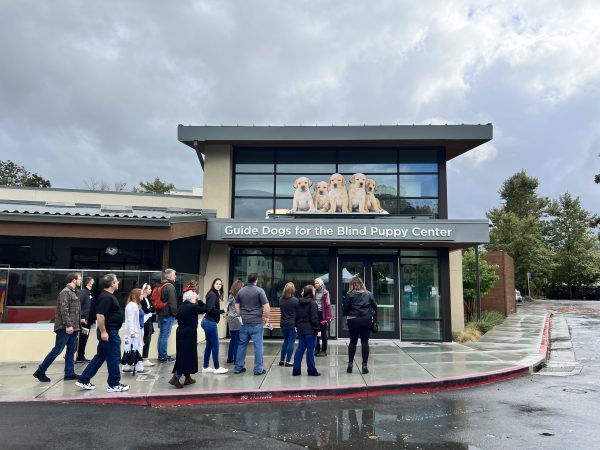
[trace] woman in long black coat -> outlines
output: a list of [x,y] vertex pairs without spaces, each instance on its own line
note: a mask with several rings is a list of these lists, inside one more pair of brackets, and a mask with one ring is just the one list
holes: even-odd
[[[172,372],[173,376],[168,383],[178,388],[182,388],[186,385],[195,383],[195,381],[190,375],[198,372],[197,334],[198,322],[198,315],[206,313],[207,309],[205,304],[198,299],[198,294],[190,290],[183,293],[183,303],[179,306],[177,315],[178,327],[176,334],[176,361]],[[181,375],[185,375],[185,379],[183,385],[180,381]]]

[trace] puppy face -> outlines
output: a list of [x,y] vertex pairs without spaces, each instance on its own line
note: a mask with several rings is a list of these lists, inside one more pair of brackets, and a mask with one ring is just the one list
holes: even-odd
[[367,182],[366,187],[367,193],[373,194],[377,191],[378,187],[378,185],[376,181],[372,179],[367,179]]
[[329,190],[339,189],[340,188],[345,187],[346,183],[345,179],[342,175],[338,173],[333,173],[335,174],[332,174],[329,180]]
[[309,191],[309,187],[312,186],[312,182],[309,178],[305,177],[298,177],[294,182],[293,187],[302,192],[307,192]]
[[363,189],[366,187],[367,179],[365,175],[361,173],[357,173],[351,176],[350,183],[356,188]]
[[315,187],[315,193],[317,193],[319,195],[324,195],[328,190],[328,186],[327,182],[323,181],[321,181],[317,183]]

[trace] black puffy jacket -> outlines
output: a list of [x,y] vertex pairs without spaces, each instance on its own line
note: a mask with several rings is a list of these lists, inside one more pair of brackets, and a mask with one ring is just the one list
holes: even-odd
[[343,299],[343,315],[353,317],[361,317],[366,315],[375,316],[377,315],[377,305],[372,293],[366,290],[362,291],[353,291],[346,294]]
[[296,307],[295,325],[297,330],[297,335],[308,335],[312,334],[316,335],[320,330],[320,326],[318,316],[318,310],[316,302],[312,299],[307,297],[302,297]]

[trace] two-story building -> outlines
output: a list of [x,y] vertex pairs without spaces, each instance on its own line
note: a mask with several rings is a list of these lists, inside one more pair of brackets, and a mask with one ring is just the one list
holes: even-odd
[[201,269],[206,289],[214,277],[221,277],[228,284],[253,272],[259,275],[258,285],[265,289],[272,305],[276,306],[284,284],[292,280],[298,289],[320,277],[329,289],[336,319],[331,328],[331,336],[348,337],[347,327],[341,313],[342,297],[352,276],[359,275],[378,300],[379,331],[375,338],[411,341],[450,341],[452,332],[463,327],[462,277],[460,249],[489,241],[488,220],[449,219],[446,166],[448,161],[492,139],[492,124],[481,125],[403,126],[178,126],[178,139],[197,152],[204,171],[203,208],[216,211],[216,218],[207,218],[207,232],[201,250]]

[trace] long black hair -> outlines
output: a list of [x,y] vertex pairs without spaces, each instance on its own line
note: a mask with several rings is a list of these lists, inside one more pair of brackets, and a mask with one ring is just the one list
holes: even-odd
[[[224,299],[223,298],[224,292],[223,282],[221,278],[215,278],[212,282],[209,290],[206,295],[207,296],[211,291],[215,293],[219,299],[220,300]],[[217,280],[221,282],[221,286],[220,290],[215,290],[214,285]]]

